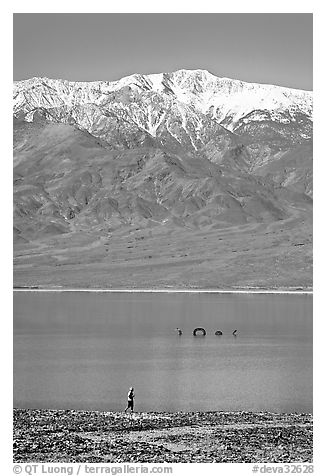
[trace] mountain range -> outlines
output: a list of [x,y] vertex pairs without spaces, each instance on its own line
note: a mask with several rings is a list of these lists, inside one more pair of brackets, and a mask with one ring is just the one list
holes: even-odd
[[113,82],[73,82],[59,79],[37,78],[14,82],[14,282],[16,286],[126,287],[190,287],[227,288],[233,287],[308,288],[312,285],[312,134],[312,92],[217,77],[205,70],[181,70],[171,73],[143,75],[135,74]]

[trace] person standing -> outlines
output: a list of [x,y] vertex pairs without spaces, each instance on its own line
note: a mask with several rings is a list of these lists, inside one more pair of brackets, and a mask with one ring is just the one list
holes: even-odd
[[127,398],[127,407],[125,409],[125,413],[130,407],[131,412],[133,412],[134,408],[134,399],[135,395],[134,392],[134,388],[132,387],[130,387]]

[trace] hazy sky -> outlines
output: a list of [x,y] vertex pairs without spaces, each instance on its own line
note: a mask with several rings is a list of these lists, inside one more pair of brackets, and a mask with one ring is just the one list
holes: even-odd
[[115,80],[134,73],[170,72],[179,69],[206,69],[214,74],[248,81],[274,84],[303,89],[312,89],[312,14],[258,14],[223,14],[219,13],[205,14],[140,14],[109,14],[96,14],[14,13],[14,81],[35,76],[44,76],[78,81],[103,80]]

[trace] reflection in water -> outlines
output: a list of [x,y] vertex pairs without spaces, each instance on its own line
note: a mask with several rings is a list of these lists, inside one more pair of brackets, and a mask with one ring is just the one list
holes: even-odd
[[[126,389],[133,385],[137,394],[136,411],[237,410],[312,411],[312,300],[311,296],[239,295],[126,294],[58,293],[20,293],[14,293],[14,405],[22,407],[80,408],[106,410],[124,410]],[[195,327],[204,327],[208,333],[205,337],[193,337]],[[217,328],[222,330],[223,335],[214,335]],[[182,337],[177,331],[182,329]]]

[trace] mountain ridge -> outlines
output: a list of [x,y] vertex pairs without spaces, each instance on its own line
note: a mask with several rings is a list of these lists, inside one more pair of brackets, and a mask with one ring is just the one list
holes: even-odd
[[142,76],[158,76],[166,74],[171,74],[179,72],[198,72],[207,74],[216,78],[220,80],[230,81],[247,84],[265,86],[270,86],[287,90],[302,92],[313,93],[312,90],[305,89],[295,88],[288,86],[279,85],[271,83],[264,83],[254,82],[242,80],[237,79],[226,76],[218,76],[205,69],[192,69],[182,68],[177,70],[164,73],[163,72],[153,73],[134,73],[115,80],[89,80],[85,81],[81,80],[70,80],[63,78],[51,78],[47,76],[34,76],[30,78],[27,78],[13,81],[14,84],[21,83],[29,81],[38,80],[53,80],[64,81],[72,83],[81,83],[85,84],[98,83],[113,83],[115,84],[125,79]]
[[[219,122],[228,119],[228,109],[237,109],[236,114],[237,120],[255,109],[276,111],[280,109],[285,110],[294,104],[311,118],[312,110],[312,93],[306,91],[256,83],[249,83],[237,80],[232,80],[228,78],[219,78],[204,70],[179,70],[172,73],[159,73],[147,75],[134,74],[112,82],[97,81],[93,82],[76,82],[45,78],[34,78],[14,83],[14,112],[22,108],[23,98],[18,97],[22,91],[26,99],[26,90],[45,87],[61,86],[58,91],[61,95],[59,105],[73,106],[92,103],[102,107],[105,103],[105,95],[118,91],[125,87],[157,93],[165,97],[172,93],[179,102],[196,108],[199,112],[206,113],[212,108],[211,115],[218,118]],[[47,104],[40,104],[34,96],[32,106],[47,106]],[[228,107],[223,102],[221,95],[228,94]],[[72,96],[71,92],[77,90],[85,94]],[[243,104],[244,90],[248,95],[246,100],[249,104]],[[292,113],[293,106],[288,112]],[[196,102],[196,97],[201,99]]]
[[[270,243],[259,257],[264,264],[261,277],[247,279],[254,285],[261,280],[271,286],[290,280],[289,284],[310,283],[311,255],[312,167],[312,92],[218,78],[204,70],[180,70],[173,73],[158,73],[151,75],[131,75],[114,82],[74,82],[37,78],[14,84],[14,222],[16,283],[22,285],[25,279],[33,285],[40,279],[43,265],[59,282],[63,282],[57,272],[66,270],[72,280],[71,270],[80,267],[94,285],[109,286],[115,284],[113,276],[97,278],[93,264],[104,260],[104,267],[118,269],[124,274],[123,283],[151,282],[180,283],[179,269],[185,272],[183,261],[187,262],[188,283],[209,286],[239,285],[246,276],[236,278],[236,264],[229,269],[225,261],[222,284],[209,263],[220,263],[225,259],[217,254],[215,239],[221,247],[225,234],[229,237],[230,246],[220,248],[231,263],[236,258],[250,267],[249,254],[260,269],[252,243],[262,249],[260,240]],[[124,273],[122,263],[145,271],[130,280]],[[274,243],[279,245],[286,267],[280,266]],[[166,281],[162,276],[163,270],[171,265],[174,270]],[[206,239],[207,252],[202,255],[199,247]],[[273,259],[270,272],[266,267],[269,252]],[[190,278],[189,269],[197,270],[195,279]],[[34,265],[38,271],[37,277],[31,272]],[[83,258],[79,257],[78,251],[83,250]]]

